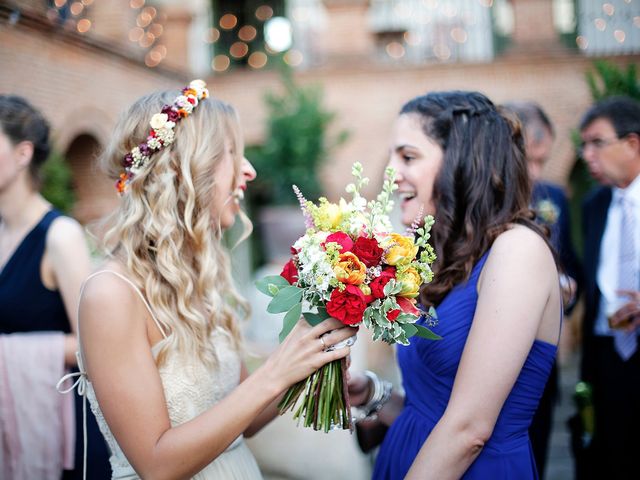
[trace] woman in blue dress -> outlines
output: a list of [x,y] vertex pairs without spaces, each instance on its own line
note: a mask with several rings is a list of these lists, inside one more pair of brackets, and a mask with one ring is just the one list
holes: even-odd
[[558,273],[552,249],[529,209],[530,190],[519,123],[502,114],[487,97],[476,92],[440,92],[418,97],[404,105],[394,127],[390,163],[396,170],[403,223],[409,225],[424,213],[435,216],[432,241],[438,256],[434,282],[422,287],[419,300],[424,307],[435,306],[438,322],[432,329],[444,339],[435,342],[414,337],[408,347],[398,347],[398,358],[403,378],[404,395],[390,391],[390,384],[380,381],[375,374],[353,375],[350,383],[353,405],[361,405],[370,416],[358,426],[361,434],[378,430],[380,425],[390,425],[378,454],[373,477],[377,479],[538,479],[527,430],[544,388],[556,353],[561,321],[561,302]]

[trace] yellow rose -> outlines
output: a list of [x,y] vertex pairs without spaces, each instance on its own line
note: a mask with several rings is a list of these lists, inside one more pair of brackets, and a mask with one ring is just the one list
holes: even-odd
[[366,266],[360,261],[356,255],[350,252],[339,254],[339,259],[337,263],[333,268],[336,277],[339,281],[347,284],[358,285],[362,284],[366,277]]
[[384,256],[384,261],[391,266],[406,264],[413,260],[417,254],[418,248],[414,243],[413,239],[397,233],[391,233],[385,240],[384,246],[388,249],[387,250]]
[[401,292],[397,295],[404,297],[413,298],[417,297],[419,293],[419,289],[422,282],[421,276],[415,268],[411,267],[401,272],[397,273],[397,280],[401,285]]

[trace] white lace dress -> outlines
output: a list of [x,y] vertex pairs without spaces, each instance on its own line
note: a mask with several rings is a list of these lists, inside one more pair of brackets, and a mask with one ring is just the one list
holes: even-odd
[[[211,341],[215,347],[218,359],[218,366],[211,368],[175,352],[168,354],[164,363],[159,369],[169,415],[172,426],[180,425],[203,413],[227,395],[240,383],[241,360],[229,336],[224,330],[220,329],[212,334]],[[262,479],[257,463],[241,435],[218,457],[192,478],[196,480],[251,480]],[[81,356],[78,355],[79,369],[82,376],[80,380],[81,385],[79,389],[84,391],[111,452],[112,479],[140,479],[128,461],[110,430],[101,411],[92,385],[86,375]],[[167,337],[153,347],[154,357]],[[137,292],[149,309],[149,307],[141,292],[136,288]],[[116,273],[123,279],[135,287],[128,279]],[[154,321],[158,324],[150,309]],[[157,326],[163,334],[162,327]]]

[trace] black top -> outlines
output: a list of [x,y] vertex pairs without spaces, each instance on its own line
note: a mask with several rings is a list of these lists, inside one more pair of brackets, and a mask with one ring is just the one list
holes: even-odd
[[45,249],[47,232],[52,222],[62,214],[56,210],[49,210],[36,226],[26,235],[0,273],[0,333],[4,334],[22,332],[45,331],[62,331],[66,333],[71,332],[70,325],[61,295],[58,290],[50,290],[43,285],[40,273],[42,260]]

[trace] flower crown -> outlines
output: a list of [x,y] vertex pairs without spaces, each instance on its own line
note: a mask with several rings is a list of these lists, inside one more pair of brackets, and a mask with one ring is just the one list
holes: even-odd
[[124,194],[132,180],[147,164],[153,154],[174,142],[175,136],[174,128],[179,121],[189,116],[202,99],[208,98],[209,92],[204,81],[198,79],[191,82],[187,87],[183,88],[181,94],[174,100],[172,105],[164,105],[160,113],[154,114],[150,121],[151,130],[147,139],[124,156],[122,163],[124,169],[116,183],[116,188],[120,196]]

